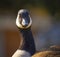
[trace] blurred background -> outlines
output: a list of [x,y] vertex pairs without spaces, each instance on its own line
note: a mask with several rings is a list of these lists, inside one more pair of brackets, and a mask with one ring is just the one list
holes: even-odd
[[0,57],[11,57],[14,52],[16,51],[19,46],[19,43],[21,38],[18,30],[15,24],[16,17],[19,10],[23,8],[24,9],[28,9],[30,12],[30,14],[32,18],[33,22],[32,26],[32,30],[34,37],[35,44],[36,48],[36,51],[41,51],[47,48],[52,45],[60,45],[60,1],[58,0],[0,0]]

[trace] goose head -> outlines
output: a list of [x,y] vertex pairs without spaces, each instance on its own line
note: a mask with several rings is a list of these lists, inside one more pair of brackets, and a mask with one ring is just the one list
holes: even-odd
[[28,10],[24,9],[22,9],[18,11],[18,14],[16,19],[16,23],[17,27],[22,29],[26,29],[31,27],[32,21],[29,13]]

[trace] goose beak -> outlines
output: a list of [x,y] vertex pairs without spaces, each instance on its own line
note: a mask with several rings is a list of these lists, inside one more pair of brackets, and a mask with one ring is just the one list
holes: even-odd
[[29,22],[27,20],[23,18],[22,23],[21,23],[23,27],[24,27],[28,26]]

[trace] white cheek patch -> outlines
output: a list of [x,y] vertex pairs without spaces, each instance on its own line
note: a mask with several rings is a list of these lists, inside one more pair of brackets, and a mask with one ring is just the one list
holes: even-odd
[[16,21],[16,25],[21,28],[22,28],[21,24],[20,23],[19,16],[18,14]]
[[[17,16],[17,19],[16,19],[16,24],[19,28],[26,29],[26,28],[29,28],[32,25],[32,21],[31,18],[30,18],[30,22],[27,27],[24,27],[20,24],[19,15]],[[24,22],[23,23],[24,24]],[[29,16],[30,17],[30,16]]]
[[31,57],[30,53],[26,52],[28,51],[21,50],[17,50],[13,55],[12,57]]

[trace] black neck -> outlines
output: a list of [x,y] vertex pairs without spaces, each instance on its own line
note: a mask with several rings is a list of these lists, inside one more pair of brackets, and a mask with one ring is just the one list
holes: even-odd
[[32,55],[35,53],[35,46],[33,36],[31,30],[32,29],[23,29],[25,30],[20,30],[20,31],[22,35],[23,41],[24,39],[24,44],[22,48],[20,49],[23,50],[24,50],[28,52]]

